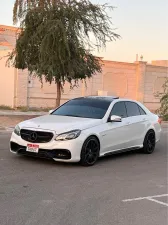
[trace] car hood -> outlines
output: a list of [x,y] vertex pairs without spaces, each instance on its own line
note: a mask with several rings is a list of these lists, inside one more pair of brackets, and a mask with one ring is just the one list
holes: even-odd
[[61,116],[55,115],[47,115],[45,116],[37,117],[30,120],[25,121],[20,123],[19,125],[21,129],[23,128],[45,130],[49,130],[54,131],[58,134],[65,132],[66,132],[77,129],[84,130],[98,125],[102,123],[102,120],[100,119],[81,118],[75,117]]

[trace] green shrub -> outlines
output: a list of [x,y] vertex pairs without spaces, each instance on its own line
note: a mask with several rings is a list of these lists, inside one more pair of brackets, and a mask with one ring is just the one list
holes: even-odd
[[0,105],[0,110],[13,110],[13,108],[9,106],[4,105]]
[[157,94],[158,97],[160,97],[160,103],[161,103],[160,107],[157,111],[157,112],[163,119],[164,120],[168,120],[168,79],[166,79],[166,81],[163,86],[163,90],[164,90],[162,94]]

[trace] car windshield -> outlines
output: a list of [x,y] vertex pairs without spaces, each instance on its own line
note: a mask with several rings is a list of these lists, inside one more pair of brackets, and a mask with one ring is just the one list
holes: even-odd
[[103,99],[95,98],[77,98],[79,99],[75,99],[71,100],[63,105],[52,113],[52,115],[70,116],[73,117],[90,118],[97,119],[101,119],[104,117],[107,110],[111,102]]

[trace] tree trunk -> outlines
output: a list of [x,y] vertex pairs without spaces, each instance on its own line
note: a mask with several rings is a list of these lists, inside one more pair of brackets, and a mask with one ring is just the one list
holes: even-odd
[[59,82],[57,82],[57,96],[56,103],[56,107],[59,107],[60,106],[61,94],[61,83]]

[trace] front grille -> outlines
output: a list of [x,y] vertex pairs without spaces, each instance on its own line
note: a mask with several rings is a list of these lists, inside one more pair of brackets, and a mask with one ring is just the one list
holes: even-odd
[[71,159],[71,152],[69,150],[65,149],[55,149],[51,150],[45,149],[39,149],[39,152],[38,153],[34,153],[26,151],[26,146],[22,146],[17,144],[13,142],[10,143],[11,149],[11,150],[18,153],[18,154],[30,156],[35,157],[51,159],[55,158],[58,159],[64,159],[66,160]]
[[41,131],[36,131],[24,129],[21,129],[20,134],[21,134],[21,138],[26,141],[33,143],[46,143],[51,141],[53,137],[53,133],[49,132]]

